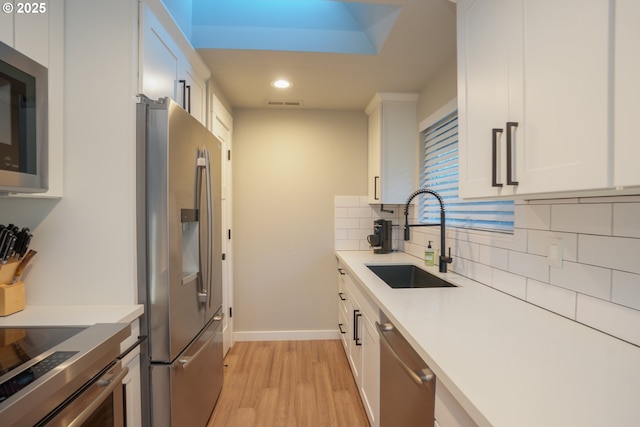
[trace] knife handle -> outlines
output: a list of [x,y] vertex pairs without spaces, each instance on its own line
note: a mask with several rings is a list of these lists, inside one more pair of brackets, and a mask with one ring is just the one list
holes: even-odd
[[16,270],[12,283],[16,283],[21,277],[26,267],[34,256],[38,253],[34,250],[29,250],[21,261]]

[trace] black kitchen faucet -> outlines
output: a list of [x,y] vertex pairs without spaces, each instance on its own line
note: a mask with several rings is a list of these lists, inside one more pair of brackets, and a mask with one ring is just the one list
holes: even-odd
[[[404,212],[405,219],[404,234],[404,240],[406,241],[410,240],[410,227],[419,226],[440,226],[440,242],[439,272],[446,273],[447,271],[447,264],[452,263],[451,250],[449,247],[448,256],[444,256],[445,244],[445,210],[443,201],[440,195],[436,191],[424,188],[416,191],[409,196],[405,205]],[[410,203],[417,195],[425,193],[430,194],[436,197],[440,205],[440,223],[418,224],[408,224],[408,212]]]

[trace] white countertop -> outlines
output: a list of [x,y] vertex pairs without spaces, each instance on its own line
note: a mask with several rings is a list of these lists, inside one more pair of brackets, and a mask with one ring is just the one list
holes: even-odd
[[[453,273],[439,274],[436,267],[426,267],[420,259],[403,253],[375,254],[369,251],[338,251],[337,255],[353,276],[363,284],[367,293],[380,307],[479,426],[510,427],[602,427],[606,426],[631,427],[640,426],[640,348],[532,305]],[[389,264],[404,263],[417,265],[456,284],[458,288],[413,289],[392,289],[367,268],[365,264]]]
[[0,327],[48,326],[87,326],[99,323],[130,323],[142,315],[144,311],[144,305],[27,305],[24,310],[5,317],[0,317]]

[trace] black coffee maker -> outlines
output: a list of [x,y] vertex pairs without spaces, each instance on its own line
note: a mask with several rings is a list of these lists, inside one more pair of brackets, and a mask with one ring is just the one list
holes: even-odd
[[392,222],[388,220],[379,219],[374,221],[373,234],[368,236],[367,240],[370,246],[374,248],[374,253],[381,254],[391,253],[392,249]]

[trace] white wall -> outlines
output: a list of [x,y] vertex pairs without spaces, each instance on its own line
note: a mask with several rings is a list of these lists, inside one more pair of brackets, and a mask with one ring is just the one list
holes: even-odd
[[421,91],[417,106],[418,116],[418,124],[452,99],[456,98],[457,90],[457,62],[454,54],[453,59],[444,65],[440,71],[435,75]]
[[[236,337],[255,339],[291,337],[314,338],[335,334],[337,313],[335,298],[337,287],[334,247],[334,195],[339,194],[362,194],[366,192],[367,160],[367,118],[364,112],[315,111],[274,109],[270,110],[235,110],[234,116],[233,183],[234,187],[232,236],[234,243],[234,314]],[[252,334],[256,332],[276,331],[276,334]],[[316,331],[307,334],[299,331]]]
[[136,302],[135,271],[135,98],[137,82],[137,1],[117,0],[106,2],[88,2],[84,0],[65,0],[64,105],[64,195],[62,199],[0,199],[0,223],[13,223],[34,229],[34,238],[31,247],[39,252],[25,275],[27,305],[48,304],[128,304]]

